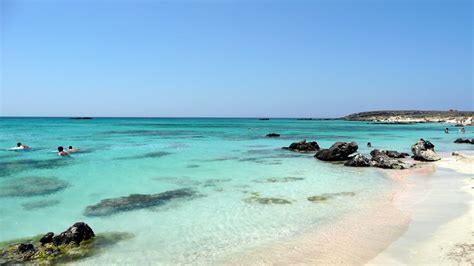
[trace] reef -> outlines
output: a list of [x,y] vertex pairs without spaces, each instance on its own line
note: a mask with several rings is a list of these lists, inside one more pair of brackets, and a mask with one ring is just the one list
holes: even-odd
[[24,177],[9,181],[7,184],[0,187],[0,197],[28,197],[51,194],[63,190],[68,187],[69,183],[63,180],[57,178],[47,177]]
[[169,191],[157,194],[132,194],[128,196],[124,197],[106,199],[102,200],[97,204],[90,206],[86,207],[83,215],[90,216],[108,216],[116,213],[141,209],[159,206],[176,199],[183,198],[190,198],[196,195],[196,192],[193,190],[185,188],[186,189],[181,189]]

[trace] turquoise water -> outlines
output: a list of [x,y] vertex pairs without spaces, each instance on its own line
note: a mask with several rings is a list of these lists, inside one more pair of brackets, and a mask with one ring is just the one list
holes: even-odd
[[[339,219],[348,212],[364,206],[377,194],[393,189],[396,185],[374,168],[350,168],[315,160],[311,154],[293,153],[280,148],[300,139],[316,140],[323,149],[336,141],[358,141],[362,153],[369,154],[365,145],[369,140],[374,147],[409,152],[411,144],[421,137],[432,141],[438,151],[469,149],[473,146],[452,143],[456,137],[474,137],[471,127],[462,135],[452,126],[450,134],[443,134],[444,124],[389,125],[375,125],[362,122],[332,121],[305,121],[285,119],[272,119],[266,122],[255,119],[233,119],[99,118],[91,120],[73,120],[65,118],[0,118],[0,241],[44,233],[49,231],[60,232],[76,221],[85,221],[97,232],[118,231],[134,233],[134,237],[111,247],[106,253],[87,259],[85,263],[198,263],[221,261],[256,247],[267,246],[295,237],[309,230],[316,230]],[[103,199],[127,196],[131,194],[154,194],[188,187],[195,193],[193,197],[171,200],[165,204],[149,208],[126,211],[102,217],[89,217],[84,214],[85,207],[99,203]],[[69,158],[58,158],[54,150],[58,145],[80,147],[84,152],[74,154]],[[307,200],[310,196],[340,192],[352,192],[356,194],[335,197],[323,203],[314,203]],[[43,191],[32,191],[40,178],[52,178]],[[284,200],[288,204],[264,204],[257,199],[272,197]],[[33,148],[29,151],[7,151],[21,141]],[[265,138],[271,132],[281,133],[281,138]]]

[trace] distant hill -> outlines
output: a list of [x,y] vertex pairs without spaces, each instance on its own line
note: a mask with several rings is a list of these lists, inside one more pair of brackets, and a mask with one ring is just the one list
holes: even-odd
[[392,111],[388,110],[386,111],[373,111],[356,113],[340,118],[344,120],[355,121],[370,121],[375,123],[400,124],[418,123],[435,122],[443,122],[464,125],[473,125],[474,119],[474,111],[459,111],[455,110],[445,111],[431,111],[409,110],[396,110]]

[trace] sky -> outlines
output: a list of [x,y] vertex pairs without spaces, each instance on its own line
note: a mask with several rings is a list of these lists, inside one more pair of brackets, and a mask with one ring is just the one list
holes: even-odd
[[473,79],[473,0],[348,0],[280,1],[276,0],[168,1],[140,0],[136,1],[48,0],[1,0],[0,116],[95,116],[170,117],[336,117],[359,111],[409,109],[428,110],[474,110]]

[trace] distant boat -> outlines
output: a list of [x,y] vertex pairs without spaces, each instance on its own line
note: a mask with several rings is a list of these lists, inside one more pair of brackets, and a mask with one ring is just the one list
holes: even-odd
[[258,120],[271,120],[268,118],[261,118]]
[[73,117],[69,119],[85,120],[89,120],[93,118],[90,117]]

